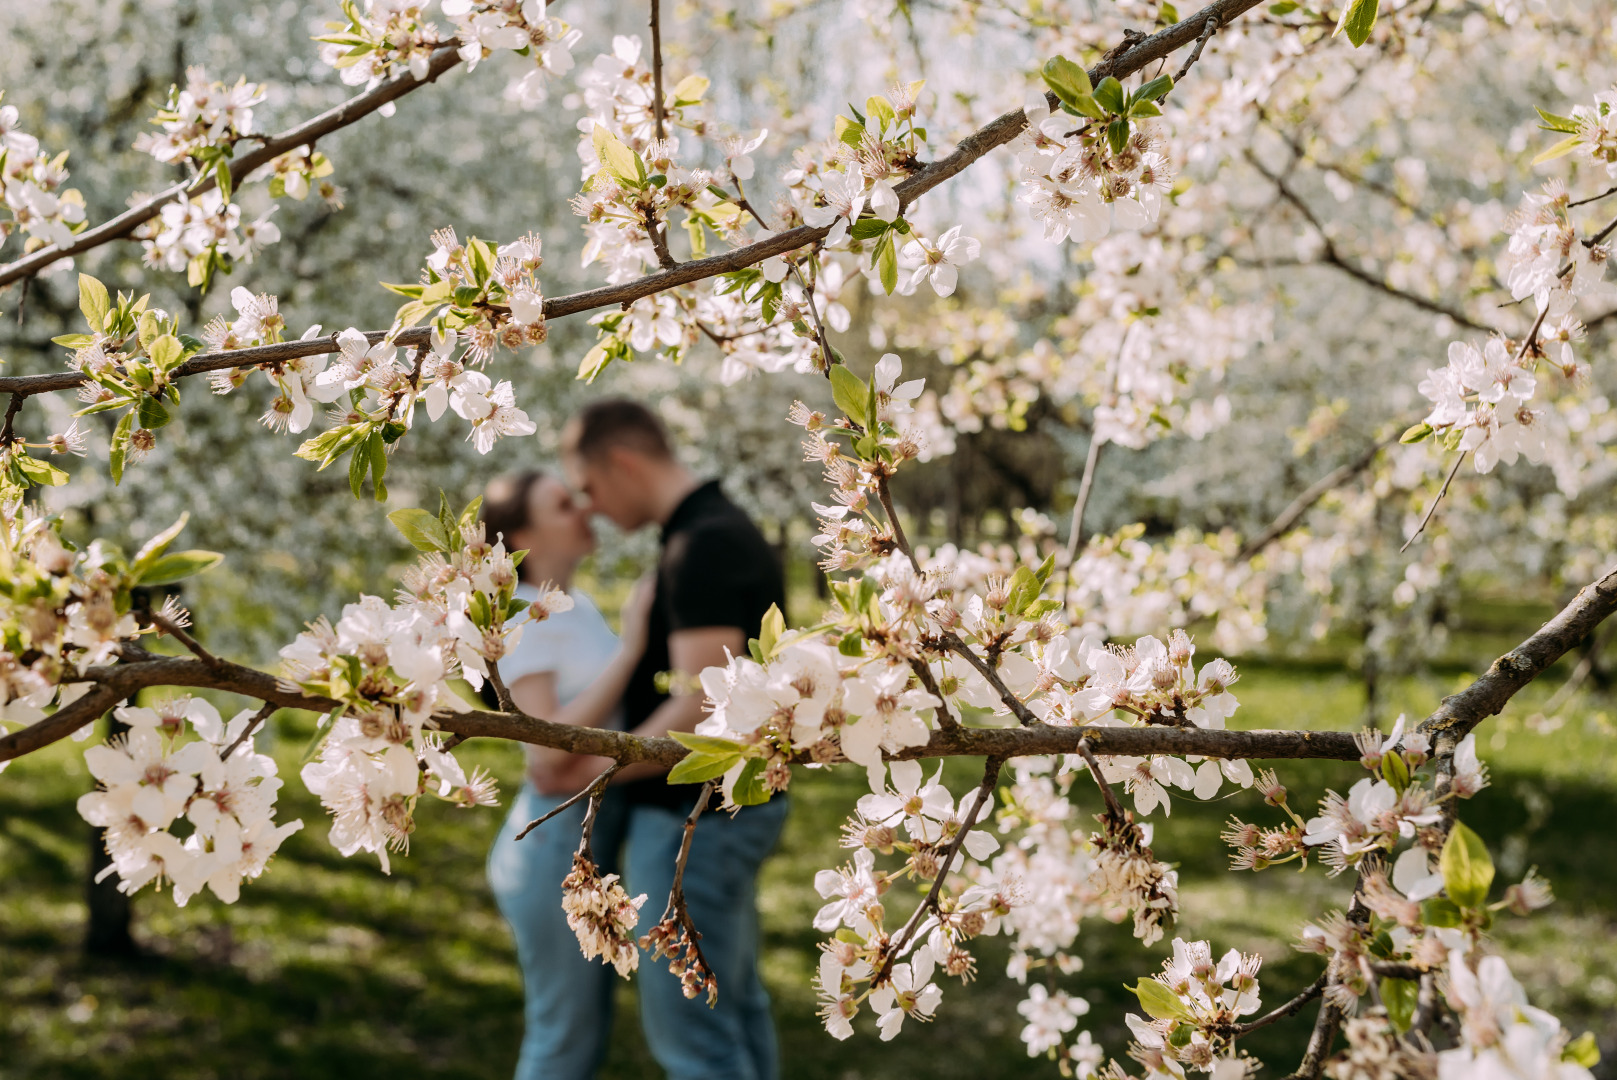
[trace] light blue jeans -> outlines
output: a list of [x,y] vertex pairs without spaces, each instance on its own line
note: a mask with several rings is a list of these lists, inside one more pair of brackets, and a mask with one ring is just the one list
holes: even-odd
[[[769,998],[759,976],[756,877],[761,863],[775,847],[788,812],[787,799],[780,797],[736,814],[704,813],[695,831],[683,886],[693,921],[702,934],[701,947],[717,978],[720,996],[711,1010],[703,998],[685,999],[678,979],[660,962],[645,953],[637,976],[642,1025],[648,1046],[671,1080],[778,1080],[778,1054]],[[524,978],[526,1025],[516,1080],[590,1080],[604,1058],[612,1022],[613,968],[582,957],[560,906],[562,880],[570,870],[584,813],[581,802],[516,843],[513,838],[523,825],[562,802],[524,785],[488,859],[489,880],[497,901],[514,934]],[[621,869],[630,894],[647,893],[639,930],[649,929],[666,905],[684,822],[683,813],[648,805],[628,806],[614,790],[602,804],[591,847],[603,874]]]

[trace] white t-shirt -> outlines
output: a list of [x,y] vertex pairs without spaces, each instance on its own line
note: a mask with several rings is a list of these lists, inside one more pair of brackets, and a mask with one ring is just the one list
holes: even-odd
[[[541,622],[524,622],[521,637],[516,645],[499,663],[500,674],[508,686],[514,686],[517,680],[529,674],[550,672],[555,674],[558,702],[564,705],[585,689],[600,675],[617,650],[618,640],[593,602],[577,589],[568,591],[575,605],[570,610],[553,615]],[[524,583],[516,586],[515,595],[533,603],[540,595],[534,586]],[[621,728],[621,715],[615,714],[608,726]],[[527,619],[525,613],[517,617],[519,621]]]

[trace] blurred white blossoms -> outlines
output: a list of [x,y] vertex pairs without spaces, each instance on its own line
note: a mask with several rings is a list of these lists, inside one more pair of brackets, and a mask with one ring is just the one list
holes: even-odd
[[145,132],[137,137],[133,148],[165,164],[173,164],[190,158],[206,169],[217,160],[217,150],[230,150],[242,137],[254,134],[254,107],[266,98],[266,89],[262,84],[248,83],[243,76],[233,85],[209,79],[203,66],[187,67],[185,87],[171,86],[167,103],[152,120],[160,132]]
[[[30,247],[45,244],[64,245],[70,243],[75,229],[85,221],[85,202],[79,190],[62,187],[69,175],[65,165],[67,152],[52,157],[42,150],[36,137],[19,128],[20,113],[15,106],[0,104],[0,206],[9,216],[0,219],[0,248],[13,231],[20,230],[30,238]],[[0,102],[5,92],[0,89]]]
[[[181,906],[206,886],[227,904],[238,899],[241,882],[257,878],[285,838],[302,827],[302,822],[274,823],[274,799],[281,785],[273,758],[255,752],[247,727],[256,722],[253,710],[244,710],[226,724],[212,705],[202,699],[176,699],[156,708],[120,707],[114,713],[130,730],[86,751],[85,762],[100,787],[78,799],[78,811],[90,824],[103,828],[110,862],[96,880],[118,873],[120,891],[131,894],[151,882],[171,881],[175,901]],[[182,816],[190,824],[190,835],[182,841],[169,831]],[[199,738],[181,742],[188,732]]]

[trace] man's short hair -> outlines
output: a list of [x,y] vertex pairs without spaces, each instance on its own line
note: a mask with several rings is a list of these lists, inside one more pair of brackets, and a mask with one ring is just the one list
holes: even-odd
[[670,437],[660,418],[643,404],[627,398],[609,398],[591,402],[577,414],[574,421],[575,433],[570,449],[587,460],[597,460],[611,448],[623,447],[655,459],[671,460],[673,456]]

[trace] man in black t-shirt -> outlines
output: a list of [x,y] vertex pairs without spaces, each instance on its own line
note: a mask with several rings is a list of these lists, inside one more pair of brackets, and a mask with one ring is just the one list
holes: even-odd
[[[784,580],[774,552],[749,518],[725,496],[716,481],[703,482],[675,459],[664,428],[655,415],[638,403],[620,399],[594,402],[570,422],[562,438],[568,476],[597,511],[628,532],[655,523],[661,527],[661,542],[646,650],[624,693],[625,726],[639,736],[693,730],[703,717],[701,692],[677,692],[709,666],[725,666],[731,654],[743,654],[771,605],[784,606]],[[646,957],[639,976],[642,1024],[651,1050],[671,1080],[775,1080],[779,1071],[769,1000],[757,972],[758,928],[754,888],[759,865],[775,846],[787,811],[784,796],[762,805],[704,816],[695,831],[683,887],[692,918],[703,937],[701,947],[717,979],[720,996],[710,1011],[704,998],[688,999],[666,965]],[[624,863],[627,888],[648,894],[646,913],[660,911],[670,889],[685,818],[694,807],[699,785],[668,785],[661,769],[639,762],[618,774],[631,805]],[[675,694],[658,690],[658,675],[671,672]]]

